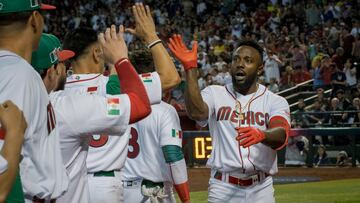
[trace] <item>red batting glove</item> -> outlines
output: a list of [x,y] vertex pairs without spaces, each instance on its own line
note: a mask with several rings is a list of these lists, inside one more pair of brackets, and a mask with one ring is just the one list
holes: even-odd
[[169,41],[168,45],[171,51],[175,56],[178,60],[180,60],[183,65],[185,70],[189,70],[195,68],[197,68],[197,51],[198,45],[197,41],[194,41],[192,48],[192,50],[188,50],[184,43],[183,43],[181,35],[176,34],[174,35],[169,40]]
[[240,144],[240,146],[242,146],[245,148],[249,147],[262,141],[265,140],[265,133],[262,131],[254,127],[241,127],[235,129],[238,131],[238,135],[236,138],[237,142],[238,140]]

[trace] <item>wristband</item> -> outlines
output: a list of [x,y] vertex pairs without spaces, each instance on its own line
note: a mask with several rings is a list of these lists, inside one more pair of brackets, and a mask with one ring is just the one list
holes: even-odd
[[150,49],[159,43],[163,43],[162,42],[159,38],[158,40],[156,40],[147,45],[147,48]]

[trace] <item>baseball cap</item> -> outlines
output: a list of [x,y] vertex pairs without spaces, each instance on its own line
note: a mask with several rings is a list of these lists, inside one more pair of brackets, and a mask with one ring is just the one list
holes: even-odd
[[11,13],[22,12],[26,11],[41,10],[52,10],[56,9],[56,7],[52,5],[46,4],[41,3],[41,0],[0,0],[0,14]]
[[37,72],[41,73],[41,71],[45,70],[51,67],[51,66],[69,59],[76,55],[75,54],[74,52],[70,50],[62,50],[60,40],[55,36],[51,34],[47,34],[43,33],[41,36],[39,45],[37,50],[32,53],[32,61],[31,63],[34,68]]

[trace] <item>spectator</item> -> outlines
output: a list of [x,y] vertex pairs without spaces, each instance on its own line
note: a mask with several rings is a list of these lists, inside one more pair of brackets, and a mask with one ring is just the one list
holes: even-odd
[[317,153],[314,158],[313,166],[316,168],[320,166],[327,165],[331,164],[330,163],[330,161],[327,155],[325,146],[324,145],[320,145],[318,148]]
[[346,79],[346,86],[351,89],[355,89],[356,87],[357,82],[356,75],[356,67],[351,63],[351,59],[347,59],[347,60],[344,66],[344,71]]
[[352,125],[353,126],[359,126],[360,118],[360,99],[356,97],[356,98],[353,99],[352,104],[348,106],[347,111],[354,111],[352,112],[348,112],[344,113],[342,119],[347,123]]
[[346,88],[346,77],[345,73],[338,68],[335,64],[331,64],[331,67],[336,69],[334,73],[332,73],[331,78],[332,91],[332,95],[335,96],[335,92],[336,94],[338,90],[345,90]]
[[340,35],[341,39],[340,44],[343,48],[344,50],[344,57],[347,58],[351,58],[352,56],[353,45],[355,41],[355,37],[349,33],[349,29],[348,27],[344,27]]
[[323,123],[325,119],[325,115],[324,112],[326,112],[322,109],[322,105],[320,101],[316,100],[313,105],[312,109],[308,115],[309,121],[312,125],[313,124],[317,126],[321,126]]
[[339,111],[342,111],[339,106],[339,99],[335,97],[331,100],[331,101],[330,105],[327,110],[329,113],[325,116],[327,116],[326,121],[326,123],[333,127],[340,126],[340,125],[342,122],[342,113]]
[[307,70],[306,63],[307,65],[306,57],[305,55],[300,48],[299,45],[294,45],[293,50],[293,56],[292,61],[293,67],[295,67],[300,66],[302,69]]
[[346,110],[350,105],[351,104],[349,100],[345,97],[345,93],[343,89],[338,89],[340,90],[337,90],[336,94],[336,98],[337,98],[339,103],[338,104],[338,108],[341,110]]
[[314,59],[313,65],[314,67],[313,80],[314,78],[313,85],[314,90],[321,88],[325,87],[324,86],[323,71],[323,66],[322,68],[321,64],[319,57],[318,59]]
[[224,81],[224,85],[231,84],[232,84],[232,78],[229,72],[228,65],[226,64],[225,63],[222,67],[222,72],[221,72],[217,75],[220,75],[222,78],[223,83]]
[[285,70],[286,71],[282,72],[281,82],[280,80],[280,86],[282,89],[286,89],[291,87],[294,86],[294,71],[291,66],[286,66]]
[[309,72],[305,69],[304,69],[299,65],[297,66],[295,66],[295,70],[293,76],[293,81],[295,84],[299,84],[309,80],[311,80],[311,76]]
[[308,112],[305,110],[306,104],[305,106],[304,98],[303,100],[302,98],[298,100],[298,105],[297,103],[298,110],[294,115],[294,117],[292,121],[292,125],[295,126],[300,126],[301,128],[308,127],[309,125],[309,121],[308,121],[306,112]]
[[280,83],[280,70],[279,65],[282,65],[282,63],[279,58],[275,55],[274,55],[273,51],[269,50],[268,51],[268,57],[264,64],[265,78],[265,82],[268,83],[269,83],[271,78],[275,78],[277,83]]
[[332,62],[336,64],[337,67],[341,70],[343,70],[344,66],[344,49],[342,47],[338,47],[336,50],[336,55],[335,53],[332,57]]

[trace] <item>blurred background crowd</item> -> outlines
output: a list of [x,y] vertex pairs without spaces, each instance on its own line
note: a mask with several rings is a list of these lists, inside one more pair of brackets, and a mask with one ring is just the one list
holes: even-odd
[[[213,84],[222,85],[233,83],[230,73],[231,55],[240,39],[251,39],[257,41],[264,49],[264,72],[259,78],[259,82],[267,86],[272,92],[280,94],[294,90],[299,90],[309,92],[304,96],[294,91],[287,98],[291,106],[292,116],[292,126],[300,128],[325,126],[358,126],[360,122],[360,85],[358,81],[360,77],[360,24],[359,0],[348,1],[314,0],[305,1],[285,0],[251,1],[229,0],[143,0],[134,1],[143,2],[151,7],[160,38],[166,43],[172,34],[181,33],[189,47],[195,38],[199,43],[198,55],[199,85],[201,89]],[[46,32],[52,33],[61,38],[69,31],[81,26],[89,26],[100,32],[113,23],[127,27],[134,27],[134,21],[131,17],[130,6],[135,2],[128,0],[66,0],[60,1],[50,0],[46,2],[57,5],[58,9],[53,13],[46,13]],[[181,84],[169,94],[168,100],[179,112],[185,111],[184,96],[185,79]],[[126,40],[130,52],[142,48],[141,42],[130,34],[126,34]],[[322,136],[315,141],[321,144],[345,144],[349,141],[342,138],[336,141],[334,137],[329,138]],[[299,153],[306,145],[306,141],[299,145],[295,139],[294,143]],[[184,77],[181,65],[176,62],[180,76]],[[291,102],[295,97],[296,101]]]

